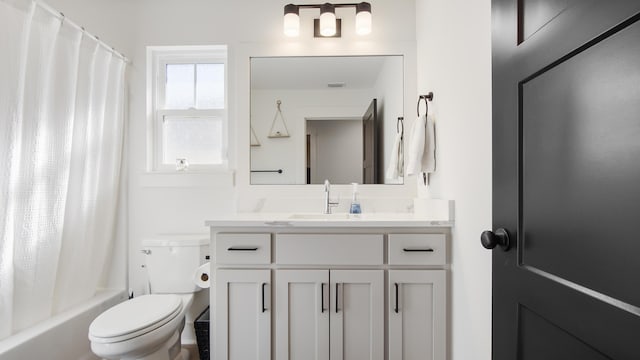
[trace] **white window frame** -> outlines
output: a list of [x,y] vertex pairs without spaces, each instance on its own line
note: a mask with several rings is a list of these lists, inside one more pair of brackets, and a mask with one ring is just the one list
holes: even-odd
[[[187,172],[215,172],[228,170],[229,156],[228,151],[229,147],[228,90],[228,81],[229,77],[227,49],[227,45],[214,45],[210,46],[159,46],[147,47],[147,106],[148,110],[147,143],[147,172],[178,172],[175,164],[163,164],[163,119],[167,116],[192,117],[217,117],[222,119],[222,161],[218,164],[189,164]],[[224,64],[224,109],[164,109],[166,77],[166,66],[170,64],[206,64],[215,63]]]

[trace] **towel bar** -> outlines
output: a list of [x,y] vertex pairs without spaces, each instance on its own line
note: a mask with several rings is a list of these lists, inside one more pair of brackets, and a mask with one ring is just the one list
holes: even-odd
[[252,170],[249,172],[254,173],[272,173],[270,172],[282,174],[283,172],[283,170],[282,169],[278,169],[276,170]]

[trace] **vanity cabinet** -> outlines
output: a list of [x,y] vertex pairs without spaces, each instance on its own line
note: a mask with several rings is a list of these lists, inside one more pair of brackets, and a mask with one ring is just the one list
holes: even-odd
[[311,359],[326,360],[361,359],[384,360],[384,270],[310,270],[288,269],[276,271],[276,314],[276,359],[286,360],[293,359]]
[[275,264],[280,265],[340,265],[344,266],[357,265],[375,266],[383,264],[383,254],[384,250],[382,234],[276,234],[276,252]]
[[276,359],[296,359],[329,360],[329,318],[330,314],[328,306],[329,297],[328,290],[329,272],[325,270],[277,270],[275,277],[276,283],[275,302],[276,306],[275,317],[275,327],[277,335],[275,349]]
[[318,360],[395,360],[399,359],[446,360],[447,308],[446,288],[448,228],[374,227],[341,228],[323,227],[286,227],[276,226],[212,227],[212,268],[215,278],[212,288],[212,345],[216,360],[272,359],[277,360],[313,359]]
[[271,356],[271,323],[272,313],[270,304],[271,270],[267,269],[247,270],[234,269],[230,270],[219,269],[215,273],[215,299],[213,303],[215,307],[215,317],[212,328],[216,341],[212,351],[217,359],[269,360]]
[[398,360],[432,360],[445,359],[446,301],[446,275],[444,270],[388,270],[388,315],[388,339],[389,359]]
[[211,324],[212,353],[215,359],[236,360],[270,360],[272,341],[272,272],[270,268],[271,260],[271,233],[249,233],[235,232],[216,234],[210,248],[214,249],[212,256],[213,283],[210,308],[214,309]]
[[384,360],[384,270],[330,270],[330,276],[330,293],[331,297],[330,306],[330,360],[342,360],[357,359]]

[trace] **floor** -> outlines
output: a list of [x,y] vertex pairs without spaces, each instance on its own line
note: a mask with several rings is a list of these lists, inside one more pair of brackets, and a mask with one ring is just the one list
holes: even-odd
[[188,350],[190,355],[190,359],[188,360],[200,360],[198,348],[196,344],[185,344],[181,347]]

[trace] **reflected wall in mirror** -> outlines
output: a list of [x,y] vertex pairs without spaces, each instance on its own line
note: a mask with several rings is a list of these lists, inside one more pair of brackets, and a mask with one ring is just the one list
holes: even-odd
[[[385,171],[391,161],[392,149],[398,129],[396,120],[403,115],[403,55],[386,55],[380,56],[265,57],[251,57],[250,94],[251,128],[256,137],[251,142],[251,184],[322,184],[326,178],[333,184],[403,184],[403,178],[385,179]],[[268,136],[280,131],[285,128],[289,137]]]

